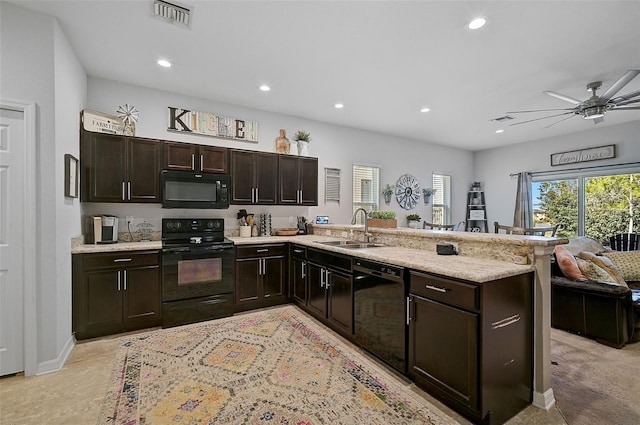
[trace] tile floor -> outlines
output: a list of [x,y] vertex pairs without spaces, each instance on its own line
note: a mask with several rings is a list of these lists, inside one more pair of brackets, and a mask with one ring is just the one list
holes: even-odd
[[[53,373],[27,378],[21,375],[0,378],[0,425],[74,425],[95,424],[99,414],[110,376],[113,362],[122,334],[116,336],[77,342],[62,370]],[[508,422],[508,425],[567,425],[558,408],[553,408],[549,412],[530,406]],[[469,422],[406,380],[398,375],[397,379],[454,419],[465,425]]]

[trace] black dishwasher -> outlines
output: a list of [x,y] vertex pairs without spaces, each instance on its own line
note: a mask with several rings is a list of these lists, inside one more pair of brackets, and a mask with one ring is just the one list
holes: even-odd
[[402,373],[406,373],[406,295],[404,281],[404,268],[358,258],[353,261],[355,340],[365,349],[381,359]]

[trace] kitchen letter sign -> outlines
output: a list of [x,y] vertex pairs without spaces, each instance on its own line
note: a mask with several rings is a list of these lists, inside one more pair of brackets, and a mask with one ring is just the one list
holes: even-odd
[[615,145],[609,145],[605,146],[566,152],[553,154],[551,156],[551,166],[563,165],[565,164],[585,162],[603,159],[615,158]]
[[227,138],[250,142],[258,142],[258,123],[254,121],[247,121],[204,112],[200,112],[172,107],[168,107],[169,112],[168,127],[168,131],[193,133],[212,137]]

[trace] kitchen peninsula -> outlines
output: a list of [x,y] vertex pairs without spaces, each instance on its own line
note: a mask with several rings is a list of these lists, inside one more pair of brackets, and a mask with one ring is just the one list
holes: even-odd
[[[408,278],[407,317],[433,305],[449,307],[463,318],[473,317],[474,323],[463,322],[460,329],[468,331],[464,341],[479,338],[470,347],[471,351],[481,353],[469,361],[476,374],[468,380],[467,388],[459,389],[454,385],[442,394],[463,413],[481,420],[486,411],[479,400],[491,400],[490,384],[486,383],[490,368],[482,369],[479,363],[504,350],[500,341],[488,341],[490,328],[501,329],[519,321],[518,326],[524,326],[526,338],[509,337],[516,340],[528,339],[518,352],[528,352],[526,364],[533,365],[533,378],[530,386],[533,392],[533,404],[541,408],[548,409],[553,406],[554,398],[550,383],[550,256],[555,245],[567,243],[567,239],[511,235],[421,230],[404,228],[392,229],[370,228],[372,242],[382,246],[354,249],[341,246],[328,245],[322,242],[342,240],[363,240],[363,227],[346,225],[311,225],[309,235],[239,238],[236,229],[227,230],[226,234],[238,248],[277,248],[290,251],[289,286],[295,286],[295,248],[305,252],[302,258],[310,273],[314,262],[323,266],[316,255],[328,255],[325,266],[319,273],[327,292],[334,284],[329,282],[329,276],[338,277],[351,265],[351,259],[364,259],[402,267],[406,272]],[[95,252],[160,249],[162,244],[158,241],[142,243],[137,242],[113,244],[108,246],[78,245],[71,250],[74,254]],[[412,358],[412,346],[419,355],[424,348],[413,346],[409,335],[409,374],[430,391],[438,395],[438,388],[430,386],[428,380],[422,380],[420,368],[415,368],[420,359]],[[523,303],[517,314],[502,316],[498,320],[488,310],[510,303],[512,299]],[[437,243],[452,243],[457,245],[458,255],[436,255]],[[333,322],[327,311],[324,321],[340,333],[339,318]],[[442,293],[434,293],[431,299],[424,298],[420,292],[426,286]],[[526,264],[515,264],[514,256],[527,259]],[[451,341],[440,341],[439,348],[445,351]],[[462,294],[463,298],[456,300],[444,299],[454,294]],[[510,294],[510,285],[525,288]],[[341,271],[336,260],[348,261]],[[504,363],[503,358],[495,359],[505,365],[514,360],[510,357]],[[500,295],[495,299],[493,288],[499,288]],[[477,386],[475,379],[484,379],[485,383]],[[353,293],[350,285],[342,293]],[[285,253],[282,265],[287,262]],[[296,301],[295,293],[291,298]]]

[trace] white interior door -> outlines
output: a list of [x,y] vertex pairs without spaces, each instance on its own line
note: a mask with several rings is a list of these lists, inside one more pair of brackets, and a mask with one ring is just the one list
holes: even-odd
[[25,191],[25,173],[26,161],[24,113],[0,108],[0,376],[24,371],[24,318],[23,314],[24,304],[24,259]]

